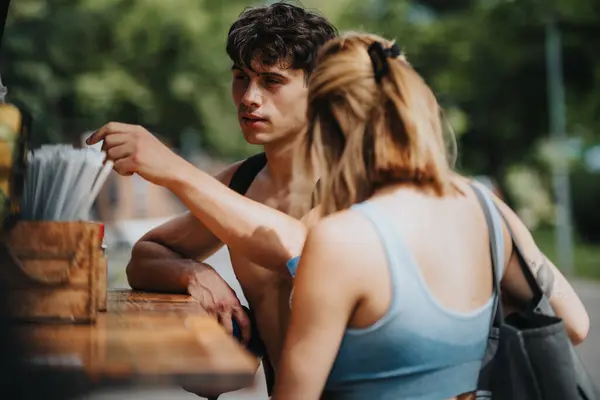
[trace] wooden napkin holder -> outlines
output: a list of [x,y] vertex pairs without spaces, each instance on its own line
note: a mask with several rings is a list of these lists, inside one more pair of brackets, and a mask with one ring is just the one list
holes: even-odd
[[[98,222],[76,221],[27,221],[20,218],[19,207],[25,185],[27,144],[32,119],[27,112],[10,104],[0,104],[0,123],[5,130],[0,139],[0,253],[0,279],[9,293],[10,309],[12,316],[18,319],[39,322],[95,323],[98,311],[106,311],[107,279],[108,264],[103,249],[104,224]],[[12,134],[6,133],[6,129],[10,129]]]
[[0,245],[0,277],[8,288],[12,315],[19,319],[44,322],[92,323],[96,321],[98,311],[106,310],[107,262],[102,246],[103,224],[94,222],[24,221],[18,221],[2,238]]

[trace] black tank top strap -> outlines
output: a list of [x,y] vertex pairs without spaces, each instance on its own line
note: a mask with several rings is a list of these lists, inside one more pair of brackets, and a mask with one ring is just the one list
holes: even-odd
[[252,183],[259,172],[266,166],[267,160],[265,153],[264,152],[252,156],[245,160],[237,169],[230,180],[229,187],[230,188],[240,194],[244,195]]

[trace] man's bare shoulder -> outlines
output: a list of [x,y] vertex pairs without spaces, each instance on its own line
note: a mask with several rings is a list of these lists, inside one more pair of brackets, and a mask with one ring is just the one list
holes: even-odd
[[233,176],[239,168],[247,159],[243,159],[230,164],[215,175],[214,174],[214,178],[218,180],[225,185],[229,185],[230,182]]

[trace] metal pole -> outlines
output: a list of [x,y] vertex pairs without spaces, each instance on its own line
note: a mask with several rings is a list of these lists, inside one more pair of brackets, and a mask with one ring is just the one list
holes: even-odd
[[556,243],[559,268],[567,275],[573,275],[573,239],[571,215],[571,207],[569,173],[565,148],[567,136],[566,131],[566,118],[564,86],[562,76],[562,65],[561,42],[560,34],[553,16],[549,16],[546,22],[546,48],[547,78],[550,126],[551,137],[559,147],[559,158],[553,162],[553,180],[556,203]]

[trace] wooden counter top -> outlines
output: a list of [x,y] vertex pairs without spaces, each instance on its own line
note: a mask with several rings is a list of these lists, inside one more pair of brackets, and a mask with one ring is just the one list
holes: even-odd
[[224,331],[214,318],[208,316],[200,306],[188,296],[139,292],[127,290],[108,290],[107,312],[99,314],[96,324],[89,325],[43,324],[22,324],[18,325],[19,334],[27,338],[31,353],[27,360],[37,367],[53,367],[53,371],[76,372],[80,375],[85,375],[92,385],[131,383],[153,383],[192,386],[198,389],[240,388],[252,385],[258,361],[229,335]]

